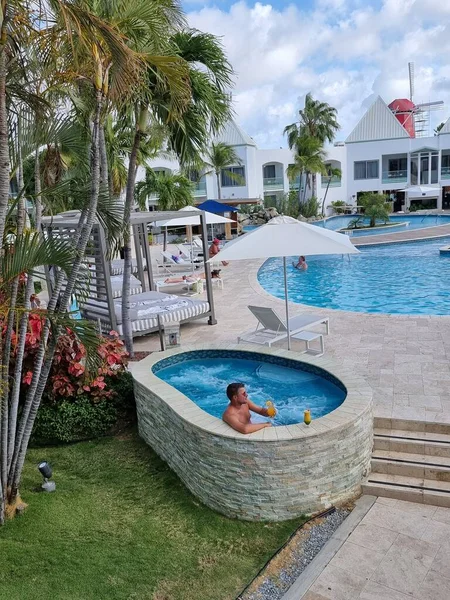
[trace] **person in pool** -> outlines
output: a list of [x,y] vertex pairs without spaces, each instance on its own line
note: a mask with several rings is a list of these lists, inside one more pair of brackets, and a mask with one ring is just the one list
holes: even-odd
[[243,383],[232,383],[227,386],[226,393],[230,401],[230,403],[222,415],[222,419],[231,427],[241,433],[245,434],[252,433],[271,426],[271,423],[262,423],[252,424],[251,419],[250,410],[256,413],[264,416],[268,416],[268,409],[256,405],[249,399]]
[[306,262],[305,256],[299,256],[298,262],[296,263],[292,263],[294,267],[295,268],[301,270],[307,270],[308,268],[308,266]]

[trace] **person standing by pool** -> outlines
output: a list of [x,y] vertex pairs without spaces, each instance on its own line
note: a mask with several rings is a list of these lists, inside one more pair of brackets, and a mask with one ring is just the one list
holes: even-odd
[[263,416],[269,416],[267,408],[260,407],[256,405],[249,399],[243,383],[232,383],[227,386],[226,392],[230,403],[222,415],[222,419],[231,427],[241,433],[247,434],[258,431],[264,428],[271,426],[271,423],[262,423],[252,424],[250,410]]
[[[210,259],[216,257],[220,251],[219,247],[220,241],[218,238],[214,238],[213,242],[209,248],[209,257]],[[223,261],[222,262],[222,266],[227,266],[229,262]]]
[[306,262],[305,256],[300,256],[297,263],[292,263],[294,267],[295,268],[301,270],[307,270],[308,268],[308,266]]

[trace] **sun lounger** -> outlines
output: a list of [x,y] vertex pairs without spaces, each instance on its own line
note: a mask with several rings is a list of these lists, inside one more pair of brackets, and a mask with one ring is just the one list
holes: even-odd
[[[123,274],[124,266],[124,260],[122,259],[116,259],[111,261],[110,262],[110,269],[111,275],[119,275]],[[136,259],[132,259],[132,273],[135,273],[134,274],[138,272],[137,261]]]
[[[141,335],[158,330],[158,315],[162,323],[174,321],[184,323],[195,319],[209,316],[210,309],[209,302],[157,292],[145,292],[140,294],[133,295],[130,299],[130,316],[132,324],[133,335]],[[100,322],[105,331],[111,328],[110,315],[106,301],[88,299],[81,308],[83,317]],[[122,323],[122,310],[121,299],[119,298],[114,301],[114,311],[116,322],[116,327],[119,334],[123,334]]]
[[184,259],[180,256],[173,255],[168,251],[162,251],[161,254],[163,258],[163,261],[157,261],[158,267],[160,267],[163,271],[168,273],[178,271],[183,271],[187,273],[188,271],[192,272],[195,268],[193,264],[189,261]]
[[[122,296],[123,275],[117,275],[110,278],[113,298],[118,298]],[[142,285],[140,281],[133,275],[131,275],[130,282],[130,294],[132,295],[142,293]]]
[[[245,332],[238,337],[238,342],[245,342],[271,346],[273,343],[287,339],[288,334],[286,324],[277,314],[273,309],[266,307],[248,306],[249,309],[259,322],[255,330]],[[322,315],[308,313],[304,313],[292,317],[289,322],[290,333],[291,337],[308,328],[323,324],[326,328],[326,334],[329,334],[329,318]]]

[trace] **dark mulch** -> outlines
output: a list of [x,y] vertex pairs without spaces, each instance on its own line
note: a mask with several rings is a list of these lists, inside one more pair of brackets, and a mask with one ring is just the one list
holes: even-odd
[[153,353],[150,351],[139,351],[134,353],[134,357],[129,359],[129,362],[138,362],[142,360],[151,354]]

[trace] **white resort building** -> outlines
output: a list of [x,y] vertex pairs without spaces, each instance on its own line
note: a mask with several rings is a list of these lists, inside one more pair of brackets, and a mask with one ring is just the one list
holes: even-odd
[[[422,208],[450,208],[450,118],[437,135],[424,137],[419,125],[424,113],[423,105],[416,106],[408,99],[395,100],[388,105],[379,96],[370,107],[344,142],[338,142],[326,149],[328,166],[340,169],[342,176],[329,178],[317,176],[317,196],[321,204],[327,190],[326,200],[327,214],[331,214],[330,204],[334,201],[344,201],[346,205],[357,207],[360,194],[369,191],[390,195],[394,211]],[[221,201],[230,204],[253,203],[283,195],[293,189],[298,190],[300,181],[289,182],[286,172],[287,168],[293,161],[293,153],[288,149],[258,149],[253,139],[240,128],[234,121],[230,121],[216,141],[222,141],[234,147],[242,164],[231,167],[232,171],[241,176],[243,183],[234,181],[224,171],[221,176]],[[212,172],[199,178],[194,194],[197,205],[208,199],[219,199],[216,178]],[[161,157],[153,160],[150,166],[157,171],[179,171],[179,165],[175,159]],[[155,198],[150,200],[150,205],[157,203]]]

